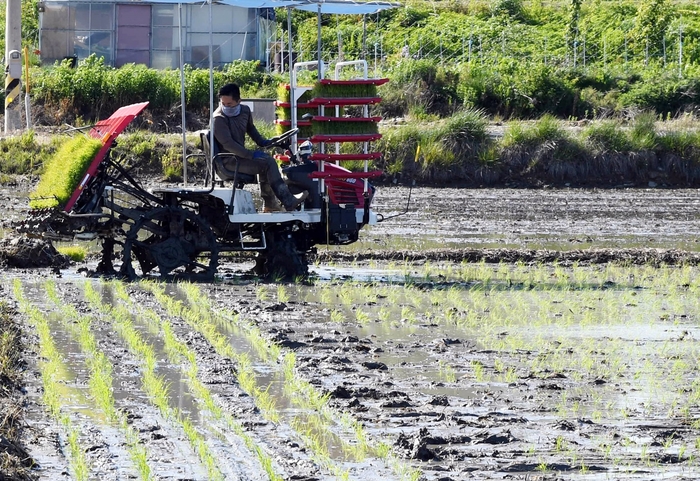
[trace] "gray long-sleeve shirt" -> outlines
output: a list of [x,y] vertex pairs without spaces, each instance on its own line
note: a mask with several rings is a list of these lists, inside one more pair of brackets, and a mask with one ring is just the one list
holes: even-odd
[[252,112],[248,106],[241,104],[240,115],[233,117],[224,116],[220,104],[213,114],[214,132],[215,138],[224,150],[234,154],[240,158],[249,159],[253,158],[253,151],[249,150],[245,148],[245,134],[247,133],[256,144],[261,146],[265,140],[258,131],[253,122]]

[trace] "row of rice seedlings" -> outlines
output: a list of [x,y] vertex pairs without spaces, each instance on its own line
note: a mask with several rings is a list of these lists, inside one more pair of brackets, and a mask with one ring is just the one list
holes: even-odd
[[151,282],[143,282],[142,285],[152,292],[157,300],[171,316],[179,317],[186,321],[192,328],[201,333],[219,355],[236,361],[238,369],[237,380],[242,389],[255,399],[256,404],[261,410],[266,419],[274,423],[279,422],[279,413],[274,400],[267,390],[258,386],[254,370],[248,355],[236,352],[227,339],[217,328],[210,315],[203,315],[202,310],[194,310],[185,306],[183,302],[170,297],[162,286]]
[[20,309],[28,318],[30,323],[35,327],[39,340],[39,352],[40,356],[39,367],[41,373],[43,389],[42,399],[47,410],[50,414],[62,427],[67,438],[69,449],[69,465],[73,473],[73,477],[78,481],[87,481],[90,476],[90,468],[86,454],[86,447],[80,443],[78,427],[74,425],[69,415],[61,410],[65,400],[62,387],[67,381],[65,375],[67,368],[54,342],[48,320],[40,310],[32,305],[23,293],[21,281],[15,278],[13,286],[14,295]]
[[[532,307],[524,307],[524,300],[531,295],[526,291],[509,288],[499,298],[499,291],[492,289],[482,312],[490,314],[479,317],[483,320],[500,320],[490,312],[504,304],[512,313],[500,319],[503,326],[518,326],[518,319],[528,319],[523,329],[544,332],[535,336],[530,335],[506,336],[511,341],[499,341],[489,334],[496,349],[500,351],[511,351],[517,347],[512,341],[517,337],[520,347],[545,346],[555,340],[560,346],[536,358],[542,372],[567,372],[573,381],[582,381],[584,374],[598,378],[613,380],[622,375],[645,378],[641,384],[648,393],[647,407],[653,406],[657,413],[665,404],[676,409],[672,411],[686,417],[689,411],[687,403],[680,403],[679,388],[688,392],[687,387],[678,385],[679,381],[688,383],[697,369],[696,364],[685,359],[697,359],[697,347],[686,343],[670,342],[673,353],[667,351],[667,342],[658,352],[661,356],[662,363],[643,363],[650,351],[630,342],[623,343],[620,339],[593,339],[563,336],[547,339],[545,325],[578,327],[616,325],[654,325],[658,319],[668,319],[675,316],[667,313],[698,312],[697,296],[688,295],[698,289],[698,271],[685,266],[678,267],[630,266],[609,265],[603,268],[585,268],[574,266],[567,270],[556,266],[552,269],[537,268],[542,278],[557,277],[557,283],[543,286],[528,286],[529,290],[540,289],[539,293],[529,301]],[[507,280],[506,268],[501,265],[487,273]],[[565,408],[571,412],[577,412],[585,400],[569,402]],[[591,394],[594,416],[601,417],[600,402]],[[459,289],[461,298],[470,300],[478,295],[468,289]],[[435,305],[445,306],[443,292],[434,290]],[[644,368],[636,374],[629,366],[640,366]],[[574,289],[570,289],[564,284],[577,283]],[[539,314],[532,315],[535,308],[539,308]],[[610,412],[616,408],[612,406],[606,409]],[[413,291],[410,297],[421,294]]]
[[166,419],[170,420],[179,426],[184,432],[190,444],[199,457],[211,479],[220,480],[226,479],[218,466],[217,460],[208,445],[205,439],[192,422],[181,410],[170,406],[170,397],[169,388],[164,378],[156,373],[157,358],[153,346],[147,342],[133,324],[131,311],[120,306],[109,306],[102,303],[99,294],[94,289],[90,283],[85,283],[85,295],[87,300],[105,313],[105,318],[110,319],[117,332],[125,342],[130,352],[140,360],[143,367],[142,386],[151,401]]
[[63,303],[57,292],[55,282],[47,280],[44,285],[48,299],[52,301],[62,314],[61,319],[64,326],[69,330],[79,343],[86,356],[86,362],[89,372],[89,380],[88,385],[92,396],[109,423],[117,425],[124,435],[128,451],[136,467],[141,479],[146,480],[152,479],[150,467],[148,463],[148,452],[146,447],[140,442],[137,430],[128,423],[127,417],[124,412],[117,410],[113,393],[113,383],[111,362],[102,350],[98,348],[97,341],[91,329],[92,319],[88,316],[82,315],[71,305]]
[[[418,479],[422,471],[411,468],[392,454],[385,443],[377,442],[372,447],[368,441],[368,437],[362,425],[349,414],[339,414],[328,406],[329,395],[320,393],[312,384],[298,376],[294,367],[296,362],[294,353],[283,349],[265,339],[257,328],[250,323],[244,327],[245,334],[263,359],[274,367],[284,352],[283,370],[285,382],[285,394],[298,407],[318,413],[317,420],[324,421],[315,424],[311,438],[308,430],[302,429],[301,436],[312,443],[309,447],[313,450],[317,461],[326,467],[333,473],[342,477],[344,471],[338,469],[326,455],[328,449],[319,445],[323,439],[332,440],[340,444],[344,452],[352,454],[357,460],[362,460],[372,452],[385,462],[402,479]],[[242,325],[239,316],[214,309],[198,287],[193,284],[183,283],[179,285],[184,291],[190,303],[191,309],[195,310],[200,318],[206,318],[214,322],[218,321],[232,322]],[[348,444],[343,438],[332,433],[330,427],[338,422],[353,436],[354,444]],[[256,296],[267,298],[268,293],[258,289]],[[277,292],[285,295],[284,290]]]
[[317,413],[311,413],[310,414],[294,416],[290,421],[290,425],[306,446],[308,446],[312,454],[312,458],[318,465],[322,466],[338,479],[342,481],[349,481],[350,473],[349,469],[343,469],[334,463],[329,452],[329,445],[338,441],[325,423]]
[[[601,345],[589,345],[578,338],[560,337],[548,339],[547,326],[578,327],[628,324],[635,325],[639,323],[639,314],[648,315],[649,310],[661,312],[671,304],[688,307],[688,302],[674,292],[685,294],[676,288],[669,289],[671,302],[629,289],[625,291],[599,289],[612,277],[618,285],[624,283],[631,287],[636,286],[640,278],[654,279],[654,272],[648,268],[608,267],[597,271],[586,269],[587,282],[595,281],[593,290],[569,290],[563,284],[553,287],[550,283],[541,290],[504,289],[495,283],[488,292],[463,286],[458,288],[428,291],[407,286],[368,285],[364,287],[346,283],[338,287],[322,286],[321,301],[331,302],[331,288],[335,299],[340,299],[343,305],[350,305],[367,298],[367,289],[372,289],[389,303],[400,307],[393,308],[395,318],[406,318],[406,312],[417,310],[408,308],[406,302],[422,310],[420,317],[444,321],[468,329],[483,347],[512,352],[522,349],[541,349],[554,341],[560,346],[533,361],[533,372],[570,372],[574,378],[582,379],[584,375],[613,379],[621,375],[626,366],[623,360],[629,353],[623,345],[616,346],[613,341],[605,341],[605,362],[601,363]],[[676,277],[681,278],[671,284],[675,286],[691,281],[691,271],[686,268],[661,270],[665,285]],[[507,265],[500,265],[495,268],[477,267],[490,276],[507,279]],[[565,279],[570,274],[557,265],[552,269],[535,266],[532,271],[546,271],[560,279]],[[673,368],[679,377],[689,372],[689,365],[673,362]],[[378,313],[379,320],[386,321],[392,319],[391,311],[382,305]],[[517,264],[514,268],[522,280],[525,267]],[[508,336],[497,336],[505,329],[509,329]],[[582,268],[572,268],[574,273],[581,272]],[[430,308],[425,308],[428,295]],[[637,279],[630,282],[631,275]]]
[[[221,421],[239,437],[243,440],[246,447],[255,454],[270,481],[281,481],[282,477],[274,471],[272,460],[245,430],[243,426],[229,413],[225,411],[215,402],[211,392],[198,378],[199,371],[195,352],[177,338],[169,321],[161,317],[154,311],[133,303],[123,283],[112,281],[105,286],[113,289],[121,303],[118,308],[127,310],[136,314],[151,327],[162,333],[165,349],[172,363],[178,363],[184,358],[189,366],[181,368],[186,376],[191,392],[198,402],[207,409],[214,419]],[[91,292],[90,296],[95,298],[95,303],[99,300]]]

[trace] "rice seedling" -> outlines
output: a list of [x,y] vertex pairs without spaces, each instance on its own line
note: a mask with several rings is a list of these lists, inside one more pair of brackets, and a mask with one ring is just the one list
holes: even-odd
[[42,378],[43,390],[42,398],[49,413],[63,428],[68,440],[69,448],[69,464],[75,478],[80,481],[89,480],[90,468],[87,458],[85,446],[81,444],[79,437],[79,430],[67,413],[62,412],[63,396],[61,387],[66,380],[65,375],[67,369],[62,358],[57,349],[46,317],[30,303],[23,293],[20,279],[15,279],[13,286],[13,293],[21,311],[28,317],[29,321],[36,329],[39,339],[39,347],[42,358],[39,364]]
[[260,285],[256,290],[256,298],[260,301],[265,301],[269,300],[269,295],[268,288],[265,286]]
[[344,321],[345,320],[345,316],[343,312],[341,310],[337,309],[333,309],[330,313],[330,321],[334,323],[340,323]]
[[485,381],[485,377],[484,366],[480,361],[472,361],[471,365],[473,370],[475,380],[478,382],[483,382]]
[[65,204],[80,181],[83,175],[99,150],[102,146],[102,141],[81,135],[66,141],[47,164],[36,189],[30,194],[30,207],[34,209],[53,207]]
[[157,362],[156,354],[152,346],[144,340],[141,334],[135,327],[132,320],[132,312],[123,306],[109,306],[102,303],[99,295],[94,289],[90,283],[85,283],[85,295],[88,301],[103,311],[108,319],[112,321],[118,333],[126,343],[129,350],[142,361],[144,369],[142,376],[142,385],[151,402],[156,406],[165,418],[175,422],[183,431],[190,444],[198,455],[207,472],[211,479],[223,480],[224,476],[220,470],[216,459],[201,433],[197,430],[189,419],[177,408],[170,407],[170,399],[169,388],[164,378],[155,373]]
[[442,360],[438,360],[438,367],[439,375],[440,379],[446,382],[456,382],[457,378],[456,372],[454,368]]
[[289,301],[290,297],[289,298],[289,293],[287,289],[283,284],[279,284],[277,287],[277,301],[280,302],[284,303]]

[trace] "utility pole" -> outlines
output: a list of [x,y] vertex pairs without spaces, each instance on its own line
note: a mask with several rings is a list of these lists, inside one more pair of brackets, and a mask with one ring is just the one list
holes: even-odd
[[21,48],[21,0],[6,0],[6,15],[5,62],[6,66],[5,79],[5,125],[4,129],[5,133],[21,129],[20,101],[22,61],[20,52]]

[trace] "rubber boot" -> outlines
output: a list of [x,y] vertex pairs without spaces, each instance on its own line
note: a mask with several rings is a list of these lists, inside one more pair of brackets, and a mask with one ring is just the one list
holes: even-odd
[[288,187],[282,180],[272,185],[272,189],[279,200],[280,200],[286,211],[295,211],[304,201],[308,197],[309,193],[308,191],[303,191],[302,193],[294,195],[290,192]]
[[263,213],[281,212],[284,210],[274,193],[269,183],[265,182],[260,182],[260,188],[261,196],[263,200]]

